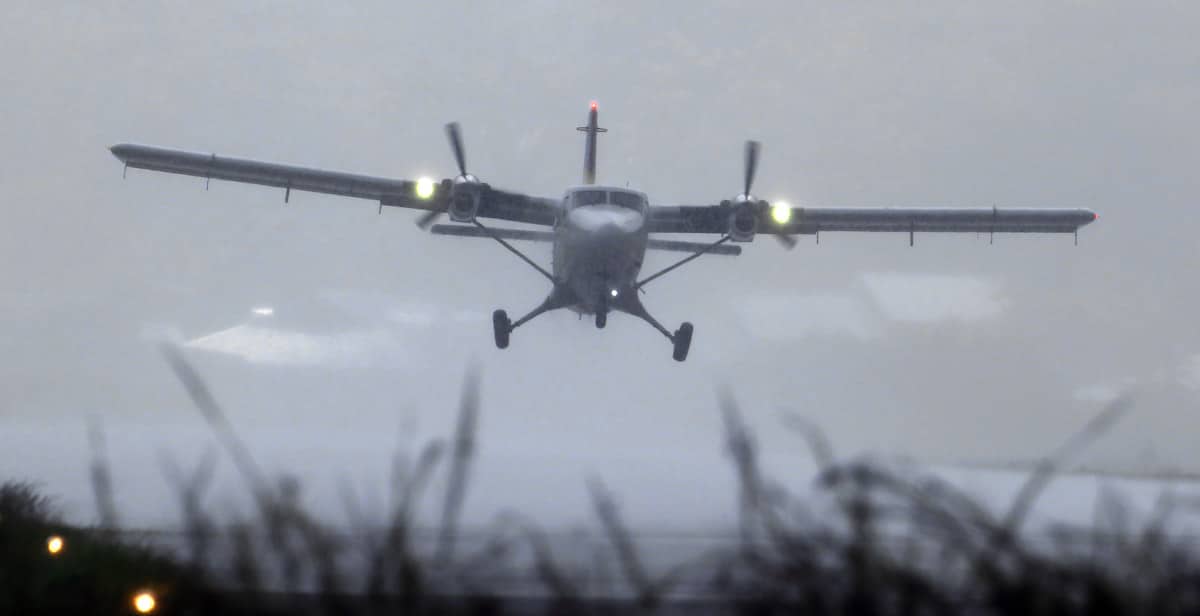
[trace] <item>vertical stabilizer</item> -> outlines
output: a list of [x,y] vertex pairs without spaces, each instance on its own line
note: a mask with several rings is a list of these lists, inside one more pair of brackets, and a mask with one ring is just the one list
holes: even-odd
[[583,180],[583,184],[594,184],[596,173],[596,150],[597,134],[608,131],[598,126],[598,104],[592,100],[589,111],[588,122],[586,126],[577,127],[577,131],[586,132],[586,137]]

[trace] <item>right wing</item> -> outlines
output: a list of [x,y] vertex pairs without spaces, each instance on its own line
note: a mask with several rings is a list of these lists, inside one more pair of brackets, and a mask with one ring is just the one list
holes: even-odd
[[[1089,209],[1035,208],[802,208],[792,207],[786,216],[787,222],[779,223],[773,219],[769,210],[764,210],[759,217],[758,232],[791,235],[804,235],[825,232],[892,232],[953,233],[958,232],[993,233],[1071,233],[1096,220],[1096,214]],[[714,205],[710,206],[652,206],[650,229],[652,233],[727,233],[735,205]]]
[[[445,199],[449,199],[448,180],[433,184],[433,193],[425,197],[418,195],[416,182],[317,169],[134,144],[120,144],[112,147],[110,152],[128,167],[162,172],[276,187],[285,189],[285,201],[292,190],[320,193],[366,199],[378,202],[380,206],[402,207],[429,211],[442,209]],[[477,216],[540,225],[553,226],[558,212],[558,201],[499,190],[485,185]]]

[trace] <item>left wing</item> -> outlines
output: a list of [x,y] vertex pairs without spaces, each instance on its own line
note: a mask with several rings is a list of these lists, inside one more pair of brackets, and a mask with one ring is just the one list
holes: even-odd
[[[429,211],[442,209],[450,195],[451,179],[435,183],[426,195],[418,192],[418,182],[355,174],[141,145],[119,144],[111,148],[111,152],[128,167],[177,174],[283,188],[286,202],[293,190],[329,194],[376,201],[381,206],[402,207]],[[494,189],[484,183],[477,216],[540,225],[554,225],[558,210],[557,201]]]
[[[757,232],[787,235],[813,234],[821,232],[923,232],[951,233],[958,232],[997,233],[1072,233],[1095,220],[1098,216],[1089,209],[974,208],[783,208],[767,206],[756,208]],[[729,203],[709,206],[651,206],[650,232],[665,233],[725,233],[729,231],[732,217],[741,205]]]

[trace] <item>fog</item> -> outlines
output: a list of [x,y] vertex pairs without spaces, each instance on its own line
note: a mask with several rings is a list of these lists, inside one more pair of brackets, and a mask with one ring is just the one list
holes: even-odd
[[[462,379],[473,361],[483,374],[479,469],[466,507],[479,520],[502,506],[529,511],[551,524],[587,517],[586,477],[603,477],[638,522],[707,524],[727,518],[736,495],[723,448],[716,393],[725,386],[736,396],[771,468],[796,487],[809,481],[802,441],[778,421],[785,409],[820,424],[842,456],[873,452],[936,463],[1028,461],[1052,449],[1119,393],[1135,392],[1135,410],[1088,451],[1087,466],[1122,472],[1200,471],[1195,442],[1200,384],[1195,196],[1200,185],[1198,6],[1188,3],[924,4],[906,7],[784,2],[776,4],[512,2],[342,7],[262,3],[50,5],[12,2],[0,27],[3,97],[0,107],[0,464],[5,477],[37,479],[79,517],[91,516],[86,421],[104,421],[121,506],[143,524],[173,517],[159,452],[191,464],[214,440],[154,346],[164,338],[180,342],[266,468],[298,474],[320,496],[340,478],[381,494],[391,452],[451,434]],[[548,292],[541,276],[487,240],[428,236],[413,225],[418,214],[345,199],[261,188],[122,169],[106,148],[135,142],[394,177],[453,174],[443,123],[462,122],[470,171],[495,186],[553,198],[579,179],[583,145],[579,132],[589,99],[600,105],[599,180],[643,189],[658,204],[712,204],[740,192],[742,141],[764,142],[756,193],[808,206],[1087,207],[1101,216],[1078,236],[954,237],[826,234],[788,251],[761,237],[738,258],[707,256],[647,286],[646,305],[670,329],[690,320],[697,327],[689,360],[678,365],[658,333],[631,317],[616,314],[603,332],[561,310],[515,331],[510,349],[495,349],[488,315],[494,307],[522,315]],[[651,272],[679,255],[655,254],[643,270]],[[529,254],[547,264],[549,248],[533,244]]]

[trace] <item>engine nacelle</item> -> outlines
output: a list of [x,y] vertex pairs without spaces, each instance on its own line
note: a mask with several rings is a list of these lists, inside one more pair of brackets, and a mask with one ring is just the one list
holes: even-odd
[[729,217],[728,234],[734,242],[749,242],[753,240],[759,226],[759,213],[762,204],[746,200],[737,203]]
[[450,202],[447,212],[451,220],[455,222],[469,223],[474,221],[478,211],[482,195],[482,188],[479,184],[467,183],[462,183],[454,186],[450,196]]

